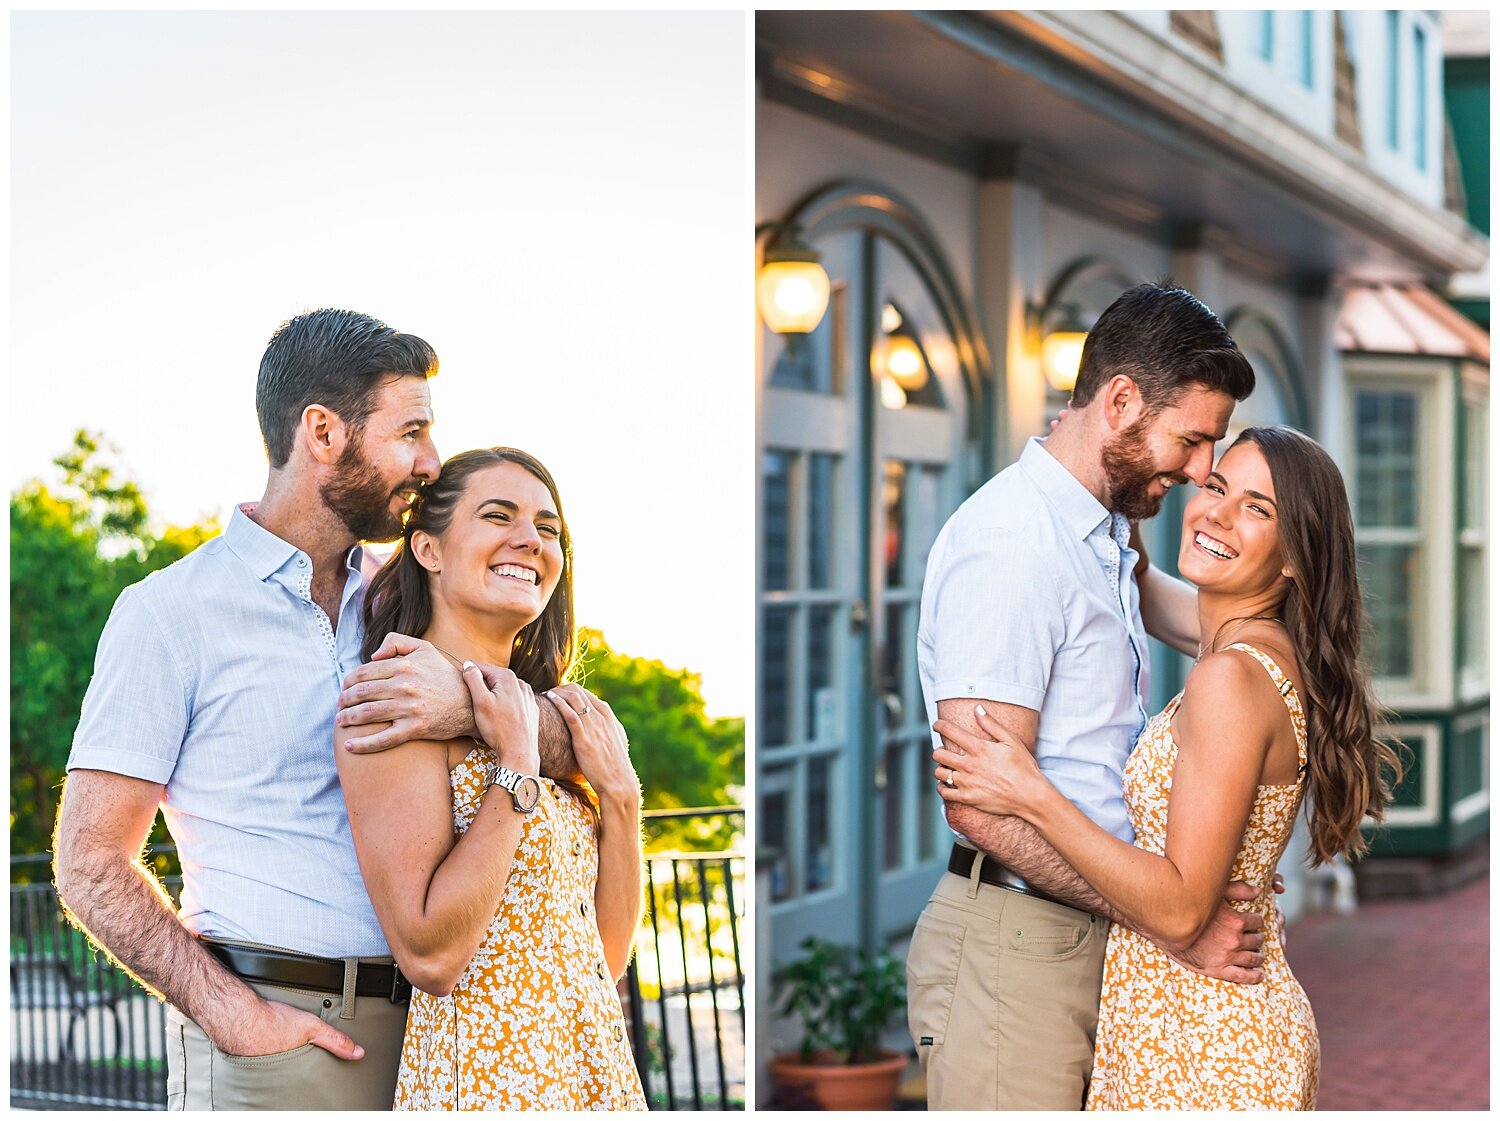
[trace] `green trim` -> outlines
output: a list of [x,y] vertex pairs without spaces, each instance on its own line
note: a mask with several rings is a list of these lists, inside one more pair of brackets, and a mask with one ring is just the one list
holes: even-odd
[[1461,799],[1482,789],[1476,782],[1484,772],[1482,754],[1489,734],[1457,733],[1454,726],[1458,721],[1488,711],[1489,701],[1487,697],[1446,710],[1408,710],[1392,714],[1393,724],[1432,724],[1438,727],[1437,775],[1425,774],[1422,757],[1413,750],[1408,771],[1393,798],[1393,806],[1421,804],[1423,793],[1433,784],[1438,785],[1436,821],[1420,824],[1367,826],[1371,857],[1442,856],[1457,852],[1489,830],[1490,816],[1489,808],[1462,821],[1454,820],[1453,808]]

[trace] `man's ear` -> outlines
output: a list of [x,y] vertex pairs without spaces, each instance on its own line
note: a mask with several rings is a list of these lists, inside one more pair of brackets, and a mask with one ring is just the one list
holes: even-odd
[[1134,380],[1125,374],[1116,374],[1099,390],[1098,399],[1103,408],[1104,419],[1113,431],[1122,431],[1135,423],[1145,411],[1145,402]]
[[438,540],[423,530],[414,530],[411,535],[409,546],[414,557],[421,566],[431,572],[441,572],[441,550]]
[[315,462],[327,465],[335,464],[342,456],[348,444],[349,430],[340,417],[330,409],[318,403],[312,403],[305,408],[300,419],[299,434],[304,445]]

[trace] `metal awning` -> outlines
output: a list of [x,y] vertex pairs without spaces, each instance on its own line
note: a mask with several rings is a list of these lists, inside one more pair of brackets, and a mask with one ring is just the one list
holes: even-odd
[[1335,343],[1342,352],[1424,355],[1465,359],[1489,365],[1490,345],[1488,333],[1423,285],[1396,283],[1353,283],[1345,288],[1335,328]]

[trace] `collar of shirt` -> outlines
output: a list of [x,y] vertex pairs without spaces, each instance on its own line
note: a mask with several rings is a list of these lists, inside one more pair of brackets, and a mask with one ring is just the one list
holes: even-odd
[[[255,503],[243,503],[235,508],[223,536],[226,544],[250,569],[258,579],[263,581],[280,571],[296,558],[312,563],[305,553],[258,524],[249,516],[255,507]],[[356,544],[346,557],[346,569],[358,576],[362,575],[363,546]]]
[[[1103,525],[1111,525],[1115,519],[1124,520],[1113,514],[1065,467],[1048,451],[1042,438],[1033,436],[1026,445],[1019,460],[1020,466],[1058,513],[1062,522],[1077,540],[1084,540]],[[1126,541],[1130,531],[1126,522]]]

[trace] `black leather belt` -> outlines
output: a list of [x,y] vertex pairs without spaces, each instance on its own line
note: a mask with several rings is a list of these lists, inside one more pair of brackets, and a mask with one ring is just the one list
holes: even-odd
[[[343,961],[228,945],[203,939],[201,944],[222,963],[243,980],[342,995],[344,989],[345,966]],[[384,997],[394,1004],[409,1003],[412,989],[395,964],[360,962],[356,965],[355,996]]]
[[[1076,910],[1081,910],[1038,889],[1014,872],[991,857],[985,856],[978,877],[980,882],[1038,898],[1054,904]],[[955,842],[952,848],[948,864],[948,871],[967,879],[971,876],[974,860],[984,854]]]

